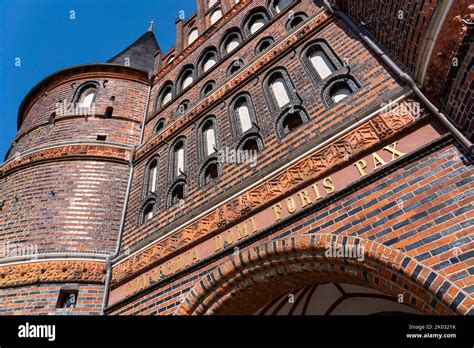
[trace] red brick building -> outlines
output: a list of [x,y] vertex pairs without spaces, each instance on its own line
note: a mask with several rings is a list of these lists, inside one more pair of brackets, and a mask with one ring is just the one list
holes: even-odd
[[30,91],[19,107],[17,135],[0,170],[0,314],[159,314],[368,314],[381,313],[472,314],[474,286],[474,246],[472,198],[473,81],[472,6],[465,0],[312,1],[308,0],[197,0],[197,12],[186,20],[176,20],[176,45],[166,53],[159,49],[152,28],[107,63],[71,67],[48,76]]

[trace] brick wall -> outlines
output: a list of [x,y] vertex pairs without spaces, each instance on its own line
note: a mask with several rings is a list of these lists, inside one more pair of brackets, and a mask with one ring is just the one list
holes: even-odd
[[[34,313],[36,315],[48,315],[52,314],[59,315],[99,315],[103,296],[103,285],[86,285],[70,283],[66,283],[61,285],[55,284],[42,284],[3,289],[0,289],[0,315],[29,315]],[[77,304],[75,308],[67,309],[56,308],[59,294],[62,287],[73,287],[78,290]]]
[[[21,115],[22,122],[16,137],[7,155],[7,159],[19,153],[32,150],[37,147],[64,141],[97,141],[97,135],[107,135],[106,141],[132,145],[137,144],[139,139],[142,119],[148,92],[148,86],[144,81],[124,75],[114,74],[106,72],[79,72],[70,76],[66,73],[57,73],[64,78],[51,82],[47,79],[42,83],[48,91],[30,98],[28,106]],[[95,115],[86,117],[82,114],[72,115],[67,115],[58,110],[58,103],[72,102],[79,86],[91,81],[98,83],[98,91],[94,101]],[[112,118],[103,118],[108,107],[113,108]],[[57,113],[53,122],[49,121],[52,113]]]
[[[212,206],[227,196],[254,181],[257,174],[262,175],[297,153],[311,143],[319,141],[373,109],[402,91],[402,86],[370,53],[364,45],[353,39],[354,34],[340,19],[329,23],[319,31],[299,41],[294,50],[288,48],[282,57],[274,58],[271,53],[251,60],[269,60],[269,65],[257,72],[258,79],[251,79],[244,84],[237,86],[222,102],[217,103],[207,110],[198,113],[192,123],[185,124],[143,156],[140,151],[137,158],[126,222],[121,248],[123,253],[127,248],[138,245],[147,238],[156,237],[171,229],[171,224]],[[253,168],[248,164],[239,164],[225,163],[222,167],[222,174],[217,183],[202,187],[199,178],[203,165],[198,156],[197,126],[206,116],[213,115],[217,118],[218,142],[219,148],[236,148],[239,138],[234,137],[231,129],[229,108],[233,98],[243,92],[248,92],[251,96],[265,145],[264,149],[259,155],[257,165]],[[360,85],[360,89],[342,103],[331,108],[326,107],[322,99],[323,84],[315,84],[301,59],[301,52],[316,39],[325,39],[337,56],[349,63],[350,73]],[[263,83],[265,76],[273,69],[279,67],[286,69],[309,117],[309,122],[302,127],[283,137],[276,135],[276,116],[271,110],[264,92]],[[170,164],[169,154],[171,143],[180,136],[187,137],[187,191],[184,207],[174,206],[168,207],[169,192],[172,183],[167,177]],[[142,194],[144,169],[151,157],[159,155],[159,179],[154,218],[144,226],[139,226],[139,215],[144,203]],[[264,37],[271,33],[277,38],[286,35],[283,29],[286,19],[285,15],[258,35]],[[246,63],[250,62],[258,37],[244,44],[229,61],[237,57],[244,57]],[[181,99],[180,97],[147,122],[145,134],[149,134],[154,122],[164,115],[169,116],[177,107]],[[221,79],[228,65],[225,61],[223,65],[218,64],[209,74]],[[199,80],[196,86],[191,86],[183,99],[196,94],[203,82]],[[302,2],[297,6],[308,6],[307,11],[313,6],[312,12],[317,10],[311,2]]]
[[107,253],[114,250],[125,193],[128,176],[128,165],[97,160],[77,160],[43,163],[24,168],[1,178],[0,196],[4,203],[0,215],[0,243],[23,243],[37,246],[40,253],[62,251]]
[[[473,255],[472,226],[473,221],[472,208],[472,160],[459,145],[441,143],[435,147],[428,147],[410,159],[401,161],[393,170],[384,170],[365,185],[354,183],[353,189],[334,200],[323,203],[308,214],[269,231],[269,235],[240,249],[242,255],[247,255],[247,251],[269,240],[313,233],[330,233],[336,235],[359,237],[365,240],[376,242],[403,253],[419,262],[420,267],[410,267],[411,281],[415,281],[436,294],[427,298],[425,311],[429,312],[457,310],[458,306],[464,311],[470,299],[465,295],[474,293],[474,280],[472,265]],[[215,258],[191,271],[185,272],[158,285],[151,291],[113,310],[110,314],[173,314],[190,290],[218,266],[232,259],[232,256]],[[376,278],[383,275],[374,273],[370,278],[370,282],[385,287],[385,291],[390,291],[389,285]],[[453,303],[450,309],[440,305],[441,298],[448,298]],[[431,267],[435,275],[419,274],[423,267]],[[423,297],[411,285],[407,288],[416,298]],[[392,281],[399,283],[404,281],[401,276],[392,275]],[[438,276],[444,276],[448,281],[438,283]],[[246,298],[251,308],[252,295]],[[266,267],[270,273],[273,269]],[[234,250],[231,246],[229,254]]]

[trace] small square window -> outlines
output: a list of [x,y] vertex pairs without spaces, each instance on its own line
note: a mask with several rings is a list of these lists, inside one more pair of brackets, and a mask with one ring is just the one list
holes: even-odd
[[97,138],[95,138],[99,141],[105,141],[107,139],[107,135],[97,135]]
[[73,308],[76,306],[78,295],[78,290],[76,289],[61,289],[59,294],[58,299],[56,306],[56,308]]

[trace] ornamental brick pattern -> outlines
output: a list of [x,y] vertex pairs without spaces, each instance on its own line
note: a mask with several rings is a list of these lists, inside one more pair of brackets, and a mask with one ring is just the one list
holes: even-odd
[[[210,7],[207,0],[197,0],[197,12],[185,20],[176,20],[176,46],[162,53],[151,30],[107,63],[76,66],[52,74],[32,88],[19,107],[17,135],[0,170],[0,314],[56,314],[157,315],[252,314],[290,292],[324,283],[357,285],[376,291],[388,301],[403,298],[403,304],[422,314],[472,314],[474,286],[472,156],[418,100],[407,85],[379,59],[344,20],[330,13],[320,1],[293,0],[283,9],[276,0],[219,0]],[[447,8],[443,1],[335,1],[333,7],[347,14],[407,72],[466,135],[472,137],[472,33],[461,19],[469,20],[472,9],[462,0]],[[214,153],[206,157],[203,130],[207,119],[212,119],[217,149],[240,149],[248,138],[256,139],[259,150],[256,164],[219,162]],[[250,109],[251,131],[241,133],[234,105],[243,94]],[[330,74],[324,78],[308,54],[317,46],[325,53]],[[276,71],[282,79],[289,102],[281,107],[270,84]],[[361,258],[326,256],[327,247],[362,248]],[[91,108],[71,114],[61,109],[61,102],[90,102]],[[178,141],[183,141],[185,165],[178,175],[173,150]],[[203,181],[206,166],[214,160],[218,163],[218,178],[210,182]],[[61,308],[61,296],[72,290],[78,295],[74,308]],[[183,201],[172,205],[171,192],[180,182],[185,184]],[[249,22],[256,13],[267,21],[253,33]],[[295,113],[301,116],[302,125],[292,130],[285,122]],[[193,81],[187,88],[180,85],[186,69],[193,69]],[[230,33],[241,41],[231,52],[224,47]],[[213,51],[216,63],[204,71],[204,56]],[[336,91],[343,83],[349,95],[338,101]],[[157,173],[152,193],[149,189],[152,167]],[[167,87],[171,93],[166,103],[161,104]],[[445,62],[457,56],[457,68]],[[217,10],[222,11],[222,17],[211,24]],[[34,254],[20,254],[31,246]],[[229,72],[238,60],[240,69]],[[132,52],[132,61],[121,63]],[[197,29],[195,41],[188,38]],[[268,39],[269,47],[259,46]]]

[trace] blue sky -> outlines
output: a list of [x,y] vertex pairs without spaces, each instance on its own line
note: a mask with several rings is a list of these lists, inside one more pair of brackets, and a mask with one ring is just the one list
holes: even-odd
[[[34,85],[48,75],[65,67],[87,63],[105,62],[130,44],[147,30],[151,19],[155,20],[154,32],[162,51],[166,52],[175,42],[175,21],[183,10],[187,19],[195,10],[195,0],[0,0],[0,163],[2,163],[5,155],[16,133],[17,117],[18,108],[23,98]],[[70,19],[70,10],[75,11],[75,20]],[[15,67],[16,58],[20,58],[21,67]]]

